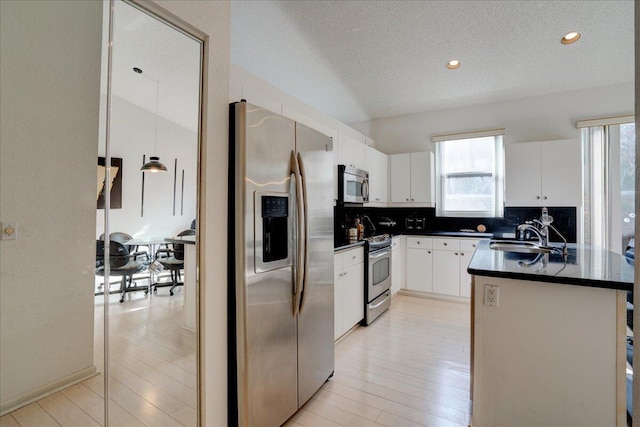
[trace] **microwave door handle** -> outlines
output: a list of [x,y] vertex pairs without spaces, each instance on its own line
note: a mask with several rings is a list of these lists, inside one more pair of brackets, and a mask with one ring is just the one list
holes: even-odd
[[303,240],[304,248],[302,252],[303,258],[302,283],[301,296],[300,304],[298,310],[299,313],[301,313],[307,298],[307,275],[309,259],[309,252],[308,248],[309,240],[308,201],[307,177],[303,160],[301,155],[298,151],[297,157],[301,181],[302,193],[303,227],[304,238]]
[[367,178],[364,178],[362,184],[362,197],[364,202],[368,201],[369,195],[369,183]]
[[294,151],[292,149],[291,156],[291,175],[293,175],[295,190],[295,212],[296,210],[295,221],[296,225],[295,229],[295,240],[296,254],[295,258],[292,299],[292,305],[293,317],[297,316],[299,308],[301,295],[304,264],[303,254],[301,252],[303,235],[304,231],[303,227],[304,213],[303,207],[301,202],[303,197],[302,190],[302,183],[299,165]]

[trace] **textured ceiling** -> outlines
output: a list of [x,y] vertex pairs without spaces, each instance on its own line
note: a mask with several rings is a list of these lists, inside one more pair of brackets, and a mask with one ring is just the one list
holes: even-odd
[[[231,61],[235,64],[322,111],[344,122],[351,122],[614,84],[634,81],[633,1],[527,1],[232,1]],[[573,45],[561,45],[560,37],[572,30],[581,32],[582,38]],[[446,62],[453,58],[461,59],[462,67],[452,72],[444,67]]]
[[[113,52],[112,71],[112,94],[117,96],[155,114],[157,99],[159,116],[163,117],[191,130],[197,131],[199,112],[200,43],[162,22],[123,2],[116,2],[114,8]],[[105,18],[103,36],[107,40],[108,22]],[[143,69],[143,74],[138,74],[133,71],[134,66]],[[102,79],[102,92],[106,94],[106,80]],[[103,75],[106,75],[106,60],[103,60]]]

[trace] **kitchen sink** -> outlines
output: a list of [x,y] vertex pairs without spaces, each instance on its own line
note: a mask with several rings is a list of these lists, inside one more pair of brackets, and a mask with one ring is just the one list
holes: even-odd
[[542,246],[534,242],[520,241],[498,240],[492,240],[489,244],[490,249],[503,251],[507,252],[524,253],[538,253],[536,254],[545,253],[549,253],[554,252],[555,248],[547,246]]

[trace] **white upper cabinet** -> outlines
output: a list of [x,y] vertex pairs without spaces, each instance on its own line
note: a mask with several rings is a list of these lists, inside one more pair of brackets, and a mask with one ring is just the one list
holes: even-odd
[[365,165],[364,169],[369,172],[369,203],[387,203],[388,179],[388,170],[387,155],[370,146],[365,146]]
[[390,200],[392,203],[405,202],[410,202],[411,194],[411,155],[409,153],[405,154],[389,155],[390,181]]
[[505,206],[582,206],[582,162],[580,141],[575,139],[552,141],[508,144],[505,148]]
[[433,177],[434,161],[434,156],[432,152],[418,152],[413,153],[393,155],[389,156],[390,174],[391,178],[390,187],[390,198],[392,203],[433,203],[434,191],[434,181]]
[[349,136],[339,131],[338,136],[338,164],[354,166],[354,167],[365,170],[365,145],[363,141]]

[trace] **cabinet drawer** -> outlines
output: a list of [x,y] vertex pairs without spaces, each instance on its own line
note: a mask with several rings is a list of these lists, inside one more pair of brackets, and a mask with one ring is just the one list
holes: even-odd
[[433,250],[438,250],[459,251],[460,247],[459,240],[455,239],[439,238],[433,238]]
[[350,267],[364,262],[364,248],[360,247],[358,248],[349,250],[341,253],[342,257],[342,269],[346,269]]
[[397,237],[393,237],[392,240],[391,247],[392,251],[394,251],[400,248],[400,236],[395,236]]
[[407,248],[416,249],[432,249],[433,242],[432,244],[433,239],[429,237],[407,237]]
[[474,239],[465,239],[459,241],[460,243],[460,248],[459,246],[460,251],[467,252],[470,254],[474,252],[476,248],[479,241]]

